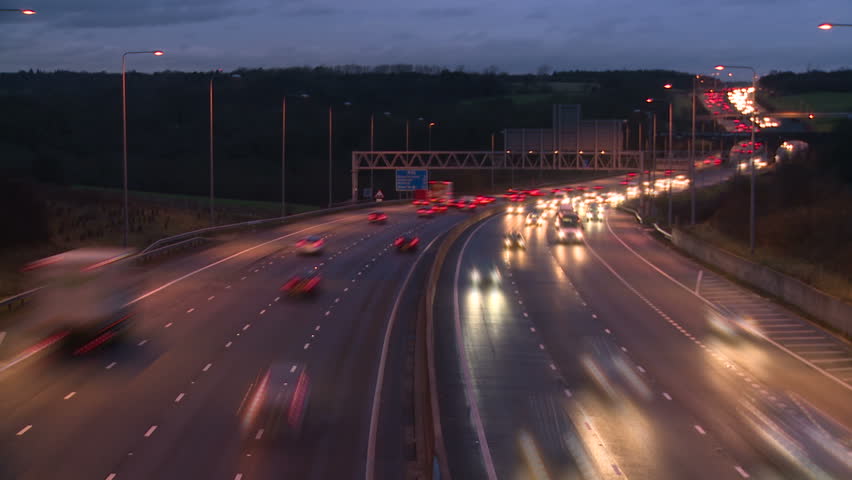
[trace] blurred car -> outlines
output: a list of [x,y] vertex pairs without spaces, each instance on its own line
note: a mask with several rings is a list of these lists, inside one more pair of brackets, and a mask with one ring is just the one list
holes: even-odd
[[533,212],[534,213],[529,213],[526,218],[525,223],[528,226],[537,226],[539,223],[539,219],[541,218],[537,213]]
[[304,363],[274,363],[259,374],[251,385],[239,410],[240,428],[244,438],[258,440],[297,439],[301,434],[310,397],[311,381]]
[[417,199],[412,202],[413,205],[428,205],[430,204],[429,200],[423,199]]
[[441,204],[435,204],[432,208],[432,210],[436,213],[445,213],[448,209],[447,205]]
[[384,213],[379,211],[375,211],[368,214],[368,221],[371,223],[386,223],[388,216]]
[[419,242],[419,238],[415,236],[407,236],[403,235],[395,239],[393,243],[397,250],[402,252],[409,251],[416,249]]
[[590,204],[585,213],[586,221],[603,221],[604,217],[604,210],[601,204],[597,203]]
[[556,220],[555,227],[556,225],[557,242],[562,243],[582,243],[584,235],[582,222],[576,214],[571,213],[562,215]]
[[421,208],[417,209],[417,216],[420,217],[424,217],[429,218],[433,217],[433,216],[435,212],[433,208]]
[[474,286],[481,287],[497,286],[502,282],[502,277],[499,270],[496,265],[492,265],[492,267],[486,271],[482,272],[479,269],[475,268],[471,271],[471,281]]
[[298,241],[296,244],[297,253],[308,255],[317,254],[321,253],[326,241],[323,237],[316,235],[312,235]]
[[526,211],[524,205],[519,203],[520,204],[513,205],[509,205],[507,208],[507,213],[510,214],[522,214]]
[[281,288],[280,290],[290,296],[302,296],[316,293],[321,280],[321,277],[316,269],[313,268],[302,274],[293,275]]
[[526,246],[524,238],[519,232],[509,232],[504,237],[504,247],[508,249],[517,249],[515,248],[525,249]]

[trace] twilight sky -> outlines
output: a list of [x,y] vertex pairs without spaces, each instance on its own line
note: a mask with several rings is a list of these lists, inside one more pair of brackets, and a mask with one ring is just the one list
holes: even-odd
[[400,0],[0,0],[0,7],[31,8],[40,11],[34,17],[0,12],[0,71],[16,71],[20,69],[118,71],[123,51],[163,49],[165,57],[133,56],[128,68],[141,71],[234,69],[240,67],[280,67],[310,65],[414,63],[480,70],[492,65],[510,73],[533,72],[543,63],[558,69],[668,68],[704,74],[717,63],[752,65],[764,74],[770,70],[834,69],[852,66],[852,27],[823,32],[815,27],[824,20],[852,24],[852,0],[438,0],[422,1]]

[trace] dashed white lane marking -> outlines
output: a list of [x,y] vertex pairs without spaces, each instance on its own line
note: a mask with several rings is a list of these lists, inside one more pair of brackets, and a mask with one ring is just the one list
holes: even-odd
[[663,397],[670,401],[672,400],[672,398],[668,393],[664,392],[662,393]]
[[544,350],[545,348],[545,346],[543,344],[539,344],[539,348],[540,350]]
[[335,298],[334,303],[338,303],[340,302],[340,298],[338,297],[339,298]]
[[230,289],[231,287],[231,285],[228,285],[224,288],[226,289]]
[[622,346],[623,347],[620,347],[622,351],[626,352],[628,351],[626,347]]
[[743,468],[739,466],[735,466],[735,470],[739,473],[742,478],[750,478],[750,476]]
[[261,439],[264,432],[264,429],[262,428],[260,429],[259,429],[255,436],[256,441]]
[[596,314],[592,314],[592,318],[596,319],[598,318]]
[[603,330],[608,334],[611,334],[611,330],[607,328],[608,329]]
[[551,370],[556,371],[557,369],[558,368],[554,365],[556,364],[550,363],[549,368],[550,366]]
[[195,309],[193,308],[191,308],[186,311],[187,314],[192,313]]
[[244,276],[240,278],[242,279],[240,280],[244,280],[247,278]]
[[245,331],[249,328],[250,328],[251,324],[249,323],[247,323],[247,324],[243,326],[242,330]]
[[619,465],[617,465],[613,463],[611,466],[612,467],[614,472],[617,476],[621,476],[622,474],[618,466]]
[[232,344],[232,341],[228,341],[225,345],[225,348],[229,348]]
[[173,324],[173,322],[170,322],[165,325],[164,324],[164,328],[170,328]]
[[316,325],[315,330],[315,331],[319,331],[320,329],[320,325]]
[[528,313],[526,312],[523,313],[524,317],[528,317]]
[[116,477],[117,476],[116,473],[111,473],[104,479],[107,480],[114,480]]
[[158,425],[152,425],[146,432],[144,435],[145,438],[147,438],[151,436],[158,427],[156,426]]
[[564,389],[563,391],[566,396],[566,397],[571,398],[572,396],[572,394],[570,390],[568,389]]
[[18,431],[16,435],[18,436],[22,436],[23,435],[32,428],[32,425],[31,424],[26,426],[19,431]]
[[215,295],[213,295],[207,298],[209,299],[206,300],[210,301],[214,299],[215,297]]
[[262,309],[259,313],[259,315],[264,315],[266,313],[266,309]]
[[113,362],[111,363],[104,368],[108,370],[111,369],[118,364],[116,363],[118,362]]
[[277,297],[273,300],[276,302],[278,302],[280,300],[280,296],[278,297]]
[[147,339],[143,339],[136,345],[140,346],[140,347],[145,345],[148,341]]
[[311,343],[305,343],[303,347],[303,350],[307,350],[309,348],[310,344]]
[[641,366],[637,366],[638,370],[643,373],[646,373],[646,370]]
[[349,288],[350,287],[346,287],[345,289],[344,287],[344,292],[348,292]]
[[252,272],[256,273],[260,270],[256,269]]
[[694,425],[695,430],[702,435],[706,435],[706,431],[699,425]]
[[76,392],[74,391],[72,391],[64,397],[64,400],[68,400],[75,396],[76,394]]
[[185,395],[184,393],[180,393],[175,399],[174,401],[175,403],[179,403],[184,397]]
[[207,371],[212,367],[212,363],[209,363],[201,370],[205,372]]
[[295,365],[293,365],[290,370],[290,373],[294,373],[297,368],[297,366]]
[[325,316],[329,316],[331,313],[331,311],[326,311],[325,314]]
[[530,327],[530,331],[532,332],[536,332],[536,331],[535,327]]

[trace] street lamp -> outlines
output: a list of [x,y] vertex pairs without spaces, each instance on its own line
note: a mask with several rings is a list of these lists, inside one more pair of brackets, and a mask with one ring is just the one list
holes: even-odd
[[[286,103],[287,95],[282,95],[282,135],[281,158],[281,215],[282,217],[286,216],[286,182],[285,184],[286,176]],[[306,99],[310,97],[308,93],[303,93],[297,96],[301,98]]]
[[34,15],[37,13],[35,10],[29,9],[0,9],[0,12],[8,12],[19,13],[25,15]]
[[750,252],[753,256],[755,249],[755,184],[756,172],[754,158],[756,152],[755,143],[755,130],[756,125],[755,118],[757,114],[756,91],[757,73],[753,67],[746,66],[718,65],[713,68],[719,71],[727,69],[743,69],[752,71],[752,87],[751,91],[752,97],[751,138],[751,154],[749,162],[750,166],[750,214],[749,237],[749,246]]
[[151,54],[157,56],[162,56],[165,52],[158,50],[152,51],[132,51],[123,53],[122,58],[122,70],[121,74],[122,86],[122,132],[123,154],[123,179],[124,213],[124,223],[123,246],[127,247],[128,243],[129,221],[128,198],[127,150],[127,124],[126,101],[126,56],[134,54]]
[[[374,146],[375,132],[375,124],[374,122],[375,118],[375,114],[371,112],[370,119],[370,149],[371,155],[375,150]],[[374,170],[372,167],[370,170],[370,185],[371,193],[374,188]],[[384,111],[383,113],[385,117],[391,117],[391,112]]]
[[428,135],[428,150],[430,151],[432,150],[431,131],[432,127],[438,125],[434,122],[429,122],[427,127]]
[[[667,154],[669,163],[668,168],[670,172],[673,168],[673,103],[670,101],[666,101],[668,109],[668,135]],[[672,224],[672,201],[671,178],[669,178],[667,183],[668,199],[668,203],[667,222],[670,227]],[[646,103],[654,103],[655,99],[651,98],[647,98]],[[671,84],[666,84],[663,88],[671,88]]]
[[828,23],[823,23],[816,27],[822,30],[830,30],[834,28],[835,27],[852,27],[852,24],[848,24]]

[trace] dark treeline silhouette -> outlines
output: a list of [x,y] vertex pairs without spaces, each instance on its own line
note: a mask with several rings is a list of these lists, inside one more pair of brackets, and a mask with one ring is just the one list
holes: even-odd
[[829,72],[815,70],[802,73],[786,72],[773,72],[766,76],[760,78],[761,86],[772,90],[778,94],[796,94],[816,92],[852,92],[852,70],[841,70]]
[[[280,199],[281,99],[288,94],[287,153],[288,199],[293,202],[322,205],[327,197],[328,107],[334,109],[334,200],[343,201],[350,197],[351,151],[369,149],[369,116],[375,112],[376,150],[401,150],[405,148],[405,122],[410,121],[410,149],[426,150],[428,122],[436,122],[431,141],[434,150],[463,149],[488,150],[491,132],[497,132],[497,149],[503,145],[499,131],[506,127],[550,127],[552,103],[581,103],[585,118],[630,118],[634,109],[647,107],[644,97],[665,95],[661,85],[670,82],[682,93],[692,88],[690,74],[660,70],[634,71],[564,71],[551,73],[543,66],[537,74],[509,75],[490,67],[480,74],[423,65],[389,65],[374,67],[347,65],[332,67],[239,70],[231,73],[192,72],[128,73],[129,180],[131,189],[206,196],[208,192],[208,82],[213,74],[215,85],[215,163],[217,196],[274,201]],[[44,72],[0,73],[0,174],[6,177],[30,177],[42,182],[120,187],[121,183],[121,77],[116,73]],[[676,113],[677,130],[688,129],[688,111]],[[790,76],[786,73],[765,77],[769,82]],[[827,76],[841,78],[848,73],[836,72]],[[793,74],[794,79],[818,74]]]

